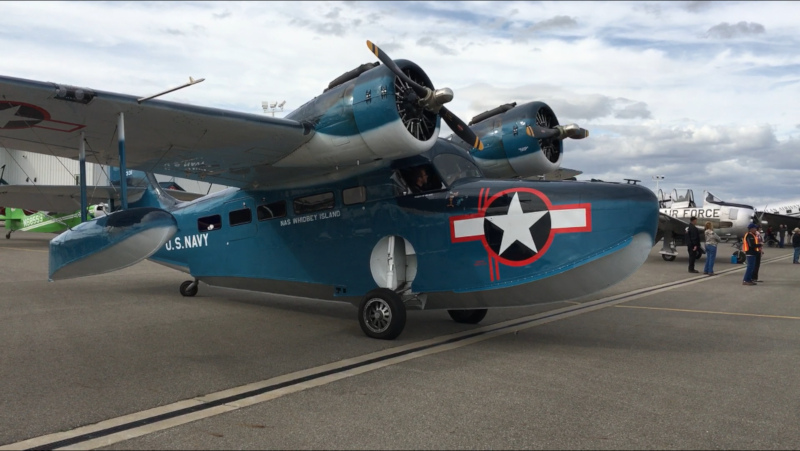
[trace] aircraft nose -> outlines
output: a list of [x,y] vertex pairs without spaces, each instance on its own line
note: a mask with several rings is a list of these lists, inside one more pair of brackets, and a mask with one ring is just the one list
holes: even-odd
[[632,237],[643,233],[649,236],[650,242],[649,246],[652,247],[657,230],[659,210],[657,197],[650,189],[638,185],[620,184],[600,182],[587,182],[592,184],[592,189],[580,197],[592,205],[592,231],[597,234],[596,238],[602,242],[614,242],[625,237]]

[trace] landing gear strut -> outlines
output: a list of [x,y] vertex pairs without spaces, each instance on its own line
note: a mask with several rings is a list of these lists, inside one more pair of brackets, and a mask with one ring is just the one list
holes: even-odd
[[403,331],[406,321],[406,308],[400,296],[393,291],[385,288],[378,288],[367,293],[362,300],[358,308],[359,323],[364,333],[371,338],[390,340],[395,339]]
[[196,295],[198,291],[198,286],[199,282],[195,279],[194,281],[184,281],[180,286],[179,290],[182,295],[186,297],[192,297]]

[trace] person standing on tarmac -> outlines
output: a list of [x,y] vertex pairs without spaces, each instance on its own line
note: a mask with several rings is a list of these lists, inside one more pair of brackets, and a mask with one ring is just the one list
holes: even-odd
[[704,232],[705,238],[706,260],[703,273],[713,277],[715,274],[713,270],[717,251],[717,246],[720,241],[720,237],[714,232],[712,223],[709,221],[705,223],[705,228]]
[[687,248],[689,255],[689,260],[688,273],[700,273],[695,268],[695,261],[700,254],[700,236],[699,231],[696,226],[697,218],[693,216],[690,219],[690,225],[687,229],[686,240],[687,238]]
[[753,280],[753,270],[754,268],[756,255],[760,253],[759,241],[756,236],[758,232],[758,227],[753,223],[748,224],[748,232],[745,236],[742,245],[742,251],[744,251],[746,255],[746,268],[742,284],[750,286],[757,285]]
[[793,264],[800,264],[800,228],[795,228],[791,237],[791,240],[793,248]]
[[757,244],[758,248],[758,252],[756,253],[755,258],[752,276],[752,281],[757,283],[764,282],[759,277],[759,273],[762,257],[764,253],[764,246],[765,240],[763,236],[759,234],[756,234]]

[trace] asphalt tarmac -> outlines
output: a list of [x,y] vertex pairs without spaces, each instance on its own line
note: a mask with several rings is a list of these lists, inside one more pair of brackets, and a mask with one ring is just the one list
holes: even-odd
[[721,244],[713,277],[688,273],[685,251],[675,262],[663,262],[655,246],[647,262],[630,279],[585,300],[534,307],[492,310],[479,326],[455,324],[444,311],[410,311],[405,331],[395,342],[372,340],[362,334],[352,305],[200,286],[197,297],[183,298],[177,288],[187,275],[147,261],[111,274],[47,283],[48,240],[54,235],[17,232],[0,246],[0,449],[59,448],[90,449],[796,449],[800,443],[800,265],[791,264],[791,249],[766,249],[758,286],[742,286],[743,266],[729,263],[732,247]]

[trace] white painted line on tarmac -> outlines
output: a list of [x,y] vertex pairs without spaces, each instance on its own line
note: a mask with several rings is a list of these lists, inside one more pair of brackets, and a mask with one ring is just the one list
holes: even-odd
[[[159,407],[103,421],[71,430],[37,437],[6,445],[0,446],[0,450],[12,450],[38,448],[53,449],[93,449],[114,444],[127,440],[268,401],[287,395],[418,358],[455,349],[504,335],[649,296],[676,288],[715,279],[704,274],[681,280],[644,288],[550,311],[498,323],[462,332],[434,338],[339,361],[332,363],[225,390]],[[745,269],[742,265],[721,271],[716,274],[726,274]],[[788,255],[763,261],[763,264],[788,258]]]

